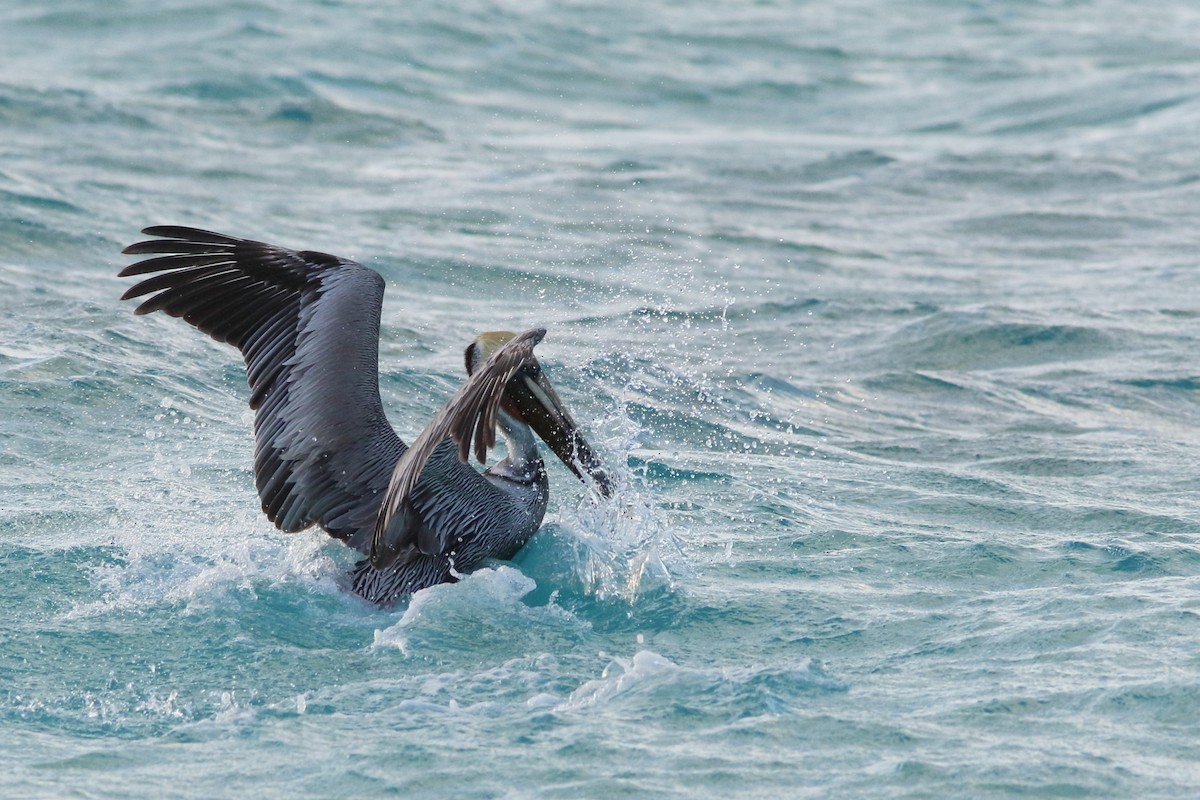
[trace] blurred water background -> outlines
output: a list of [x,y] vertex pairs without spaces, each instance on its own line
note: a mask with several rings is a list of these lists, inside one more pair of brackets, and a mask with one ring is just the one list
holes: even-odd
[[[875,797],[1190,797],[1200,793],[1200,366],[1200,6],[1183,0],[1046,2],[411,2],[240,0],[7,0],[0,13],[0,794],[13,797]],[[351,554],[316,531],[284,536],[261,515],[253,487],[248,391],[237,355],[169,317],[133,318],[116,274],[142,225],[182,223],[358,259],[386,277],[380,384],[393,424],[409,440],[461,380],[461,349],[481,329],[549,327],[540,354],[560,393],[625,481],[619,497],[599,507],[555,464],[547,526],[519,557],[385,611],[367,606],[340,588]]]

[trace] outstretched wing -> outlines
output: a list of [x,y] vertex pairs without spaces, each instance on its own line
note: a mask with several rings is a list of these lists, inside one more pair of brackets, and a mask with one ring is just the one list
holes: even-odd
[[475,458],[483,464],[488,449],[495,445],[497,415],[507,385],[517,372],[534,358],[533,349],[545,335],[545,329],[537,328],[516,336],[497,350],[448,401],[396,464],[376,522],[370,554],[373,565],[378,568],[388,567],[402,552],[414,547],[421,553],[432,555],[444,552],[448,546],[447,531],[435,531],[422,524],[412,502],[414,489],[427,463],[439,446],[449,438],[457,445],[459,462],[466,463],[473,442]]
[[137,307],[135,314],[161,311],[184,320],[219,341],[235,345],[244,355],[255,418],[255,476],[264,512],[282,531],[297,531],[315,524],[363,551],[369,545],[383,490],[404,446],[386,419],[378,389],[378,336],[384,281],[377,273],[353,261],[313,251],[295,251],[188,227],[156,226],[141,231],[157,238],[126,247],[124,254],[159,254],[124,268],[120,276],[154,274],[130,288],[121,299],[152,295]]

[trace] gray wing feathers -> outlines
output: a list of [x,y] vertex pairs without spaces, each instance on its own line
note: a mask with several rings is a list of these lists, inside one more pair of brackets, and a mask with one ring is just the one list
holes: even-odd
[[415,547],[419,553],[430,555],[446,552],[452,531],[434,530],[421,522],[413,503],[418,494],[418,483],[435,452],[454,443],[459,462],[466,462],[473,442],[476,459],[483,463],[487,450],[495,444],[497,414],[508,382],[533,356],[533,347],[545,332],[536,328],[513,339],[496,351],[451,398],[397,462],[379,511],[370,552],[372,564],[381,568],[393,563],[407,548]]
[[378,335],[384,283],[379,275],[357,263],[321,253],[290,250],[191,228],[163,226],[144,229],[147,235],[166,237],[131,245],[126,254],[166,253],[127,267],[121,275],[159,273],[131,287],[123,299],[153,294],[136,309],[138,314],[160,310],[183,319],[218,340],[237,346],[245,358],[255,417],[255,480],[265,513],[281,530],[296,531],[315,524],[364,551],[369,542],[382,493],[404,446],[386,420],[378,391]]

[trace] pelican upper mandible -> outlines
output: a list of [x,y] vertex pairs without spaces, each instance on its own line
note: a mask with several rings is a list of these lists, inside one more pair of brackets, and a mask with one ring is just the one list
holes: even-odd
[[[161,310],[240,350],[244,357],[255,417],[255,479],[265,515],[281,530],[294,532],[316,525],[366,555],[354,570],[352,588],[370,602],[385,603],[472,570],[487,558],[511,559],[540,526],[548,501],[548,481],[534,433],[582,480],[590,479],[601,496],[610,495],[610,483],[598,459],[548,382],[533,352],[546,330],[483,333],[465,349],[468,379],[408,448],[386,420],[378,388],[378,341],[384,282],[380,275],[356,262],[319,252],[293,250],[189,227],[155,226],[141,232],[156,238],[130,245],[123,253],[154,256],[122,269],[120,276],[154,274],[128,289],[121,299],[151,295],[134,310],[139,315]],[[467,463],[469,449],[482,464],[498,433],[507,442],[507,456],[481,474]]]

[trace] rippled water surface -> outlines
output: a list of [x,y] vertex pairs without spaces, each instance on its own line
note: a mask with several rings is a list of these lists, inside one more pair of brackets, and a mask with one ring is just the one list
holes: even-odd
[[[0,11],[0,296],[0,794],[16,797],[844,797],[1190,797],[1200,793],[1200,366],[1200,8],[1191,2],[443,3],[11,0]],[[237,355],[170,317],[130,315],[119,252],[146,224],[188,224],[358,259],[385,276],[380,388],[396,430],[409,440],[461,380],[461,350],[480,329],[549,327],[539,351],[548,372],[623,484],[615,500],[595,506],[566,470],[554,464],[548,524],[516,560],[421,593],[391,611],[368,607],[341,588],[353,555],[318,531],[285,536],[261,515],[253,487],[249,397]]]

